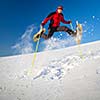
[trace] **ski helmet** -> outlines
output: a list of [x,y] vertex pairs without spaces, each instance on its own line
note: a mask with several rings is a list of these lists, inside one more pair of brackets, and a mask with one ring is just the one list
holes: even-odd
[[57,9],[59,9],[63,10],[63,6],[58,6]]

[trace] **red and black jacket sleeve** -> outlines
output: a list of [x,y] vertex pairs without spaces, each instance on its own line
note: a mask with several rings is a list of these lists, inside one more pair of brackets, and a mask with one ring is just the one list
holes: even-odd
[[57,12],[53,12],[51,13],[42,21],[41,25],[44,26],[47,22],[53,18],[53,15]]
[[62,15],[61,22],[63,22],[65,24],[70,24],[70,21],[66,21],[64,18],[63,14],[60,15]]

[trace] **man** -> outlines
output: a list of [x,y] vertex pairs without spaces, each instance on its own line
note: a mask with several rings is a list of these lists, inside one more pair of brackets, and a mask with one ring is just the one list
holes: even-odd
[[75,36],[76,33],[72,30],[65,26],[60,26],[60,22],[64,23],[65,24],[69,24],[72,22],[70,21],[66,21],[64,18],[63,13],[62,15],[63,7],[62,6],[58,6],[56,12],[54,12],[50,13],[42,22],[41,25],[43,28],[45,24],[50,20],[50,22],[48,30],[48,34],[47,35],[43,33],[45,32],[43,30],[41,33],[41,37],[45,39],[48,39],[52,37],[55,31],[56,32],[63,31],[68,33],[70,35]]

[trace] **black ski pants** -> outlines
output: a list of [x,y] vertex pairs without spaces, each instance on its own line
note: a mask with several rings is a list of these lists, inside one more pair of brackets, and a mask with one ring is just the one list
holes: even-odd
[[41,36],[43,37],[41,38],[47,39],[51,38],[53,36],[54,32],[58,32],[62,31],[63,33],[63,31],[68,33],[70,35],[74,34],[74,31],[65,26],[59,26],[57,27],[49,27],[48,30],[48,34],[43,33]]

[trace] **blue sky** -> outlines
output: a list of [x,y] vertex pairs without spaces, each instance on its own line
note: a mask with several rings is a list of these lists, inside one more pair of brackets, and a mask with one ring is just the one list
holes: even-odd
[[[16,42],[21,37],[28,26],[34,24],[35,26],[39,26],[41,22],[50,12],[55,11],[58,5],[63,5],[64,9],[63,13],[66,20],[72,19],[73,24],[75,28],[75,21],[77,20],[81,23],[87,22],[86,23],[87,26],[84,27],[84,31],[88,26],[89,28],[84,34],[82,42],[83,43],[99,40],[100,40],[100,34],[99,30],[100,22],[100,9],[99,0],[0,0],[0,56],[12,55],[13,53],[11,52],[13,52],[11,48]],[[94,29],[89,33],[88,31],[91,30],[92,27]]]

